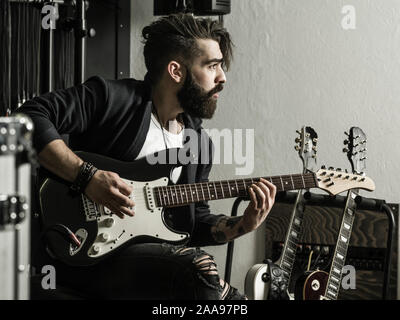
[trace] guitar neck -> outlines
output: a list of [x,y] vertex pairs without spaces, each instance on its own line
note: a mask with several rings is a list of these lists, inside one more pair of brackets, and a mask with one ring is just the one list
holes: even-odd
[[285,278],[289,281],[293,267],[296,256],[297,246],[299,238],[301,231],[302,222],[303,218],[304,204],[303,192],[299,191],[296,200],[293,210],[289,227],[287,233],[284,246],[282,252],[280,263],[280,268],[285,272],[284,274]]
[[[247,197],[248,193],[247,189],[254,183],[260,181],[260,177],[256,178],[252,178],[198,183],[154,187],[154,193],[158,206],[167,207],[181,206],[196,202],[221,199],[239,197]],[[277,191],[286,191],[313,188],[319,186],[314,173],[306,173],[304,174],[298,174],[277,176],[265,177],[261,177],[273,183],[277,187]]]
[[336,300],[338,296],[341,284],[342,275],[342,271],[345,263],[347,253],[353,225],[355,214],[356,206],[355,199],[358,194],[358,191],[354,189],[355,190],[349,190],[347,197],[347,200],[337,241],[336,246],[328,279],[325,295],[328,298],[332,300]]

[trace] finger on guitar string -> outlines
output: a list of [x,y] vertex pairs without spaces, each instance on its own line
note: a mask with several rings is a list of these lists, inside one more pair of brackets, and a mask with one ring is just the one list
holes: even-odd
[[265,207],[266,196],[261,188],[258,184],[254,184],[250,187],[252,187],[255,193],[255,195],[257,199],[257,203],[256,210],[263,210]]
[[276,195],[277,189],[276,185],[275,185],[269,181],[263,178],[260,178],[260,181],[264,183],[268,188],[270,192],[270,197],[273,199],[275,199]]
[[248,191],[250,196],[251,204],[250,202],[251,207],[255,210],[257,210],[258,201],[257,198],[256,194],[253,188],[253,184],[252,186],[249,186]]
[[118,188],[119,192],[126,196],[130,196],[133,191],[133,187],[129,186],[126,182],[121,179],[119,179],[118,178],[116,187]]
[[115,188],[111,189],[111,194],[114,200],[120,205],[126,207],[134,207],[135,205],[134,201],[132,200],[128,197],[130,195],[124,195],[123,192],[122,194],[118,188]]
[[134,211],[125,206],[123,203],[117,200],[113,199],[111,199],[110,202],[112,206],[114,209],[115,210],[120,213],[123,214],[130,216],[134,216]]

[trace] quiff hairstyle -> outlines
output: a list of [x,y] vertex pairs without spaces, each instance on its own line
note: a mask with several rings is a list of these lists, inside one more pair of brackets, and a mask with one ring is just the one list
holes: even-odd
[[229,69],[232,58],[233,45],[229,34],[225,28],[217,21],[209,18],[196,18],[190,14],[173,14],[168,16],[162,17],[143,28],[142,32],[144,47],[144,57],[145,63],[148,73],[148,77],[152,84],[156,84],[160,79],[166,66],[173,60],[183,63],[190,67],[194,58],[200,56],[202,52],[198,47],[196,41],[198,39],[211,39],[218,42],[223,56],[222,66],[225,70]]

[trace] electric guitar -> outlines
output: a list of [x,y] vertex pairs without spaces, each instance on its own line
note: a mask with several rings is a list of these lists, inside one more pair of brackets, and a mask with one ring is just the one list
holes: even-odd
[[[280,259],[274,264],[269,258],[264,261],[265,263],[255,265],[247,272],[245,280],[245,293],[251,300],[283,300],[294,299],[289,293],[288,289],[296,255],[298,240],[301,234],[301,230],[303,215],[305,208],[305,201],[303,196],[304,190],[299,190],[292,212],[291,219]],[[304,126],[301,130],[296,132],[301,136],[295,139],[296,144],[295,148],[298,152],[303,164],[303,174],[315,170],[316,164],[316,148],[318,136],[313,128]]]
[[[295,300],[337,300],[341,284],[343,267],[345,263],[347,253],[353,224],[356,210],[356,204],[355,199],[358,195],[358,189],[353,189],[348,191],[345,208],[344,209],[342,221],[337,240],[331,266],[329,273],[321,270],[311,271],[306,272],[296,281],[295,290]],[[366,158],[366,137],[363,131],[357,127],[351,127],[348,139],[343,142],[349,146],[342,151],[346,152],[352,167],[352,172],[363,176],[365,171],[366,166],[365,162]]]
[[[77,196],[71,195],[68,183],[56,177],[47,177],[39,189],[39,201],[42,220],[49,249],[58,259],[70,265],[84,266],[96,264],[118,250],[132,243],[145,242],[167,242],[177,244],[187,242],[190,234],[173,230],[166,222],[164,215],[164,208],[189,205],[195,202],[237,197],[248,197],[247,188],[253,183],[259,181],[259,178],[252,178],[188,184],[171,184],[169,178],[173,169],[182,165],[175,160],[171,163],[150,165],[146,157],[130,162],[124,162],[95,154],[77,151],[78,156],[102,170],[115,172],[129,185],[134,188],[129,198],[135,202],[135,216],[119,219],[106,207],[93,202],[83,194]],[[268,177],[264,177],[275,185],[278,191],[319,188],[333,195],[355,188],[359,188],[371,191],[375,189],[374,182],[369,178],[354,174],[343,175],[339,177],[336,171],[320,169],[316,172]],[[178,155],[182,149],[168,149],[158,153],[153,159],[181,159]],[[69,235],[66,241],[66,231]]]

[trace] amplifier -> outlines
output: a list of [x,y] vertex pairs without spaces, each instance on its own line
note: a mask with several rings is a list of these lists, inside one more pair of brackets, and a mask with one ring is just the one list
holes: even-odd
[[[389,223],[385,213],[377,211],[357,210],[348,249],[346,264],[355,267],[356,285],[355,289],[340,290],[338,299],[382,299],[386,250]],[[297,246],[296,258],[289,288],[293,289],[295,281],[309,266],[311,270],[318,268],[329,272],[331,260],[335,247],[344,209],[333,207],[329,207],[313,205],[306,205],[302,225],[302,231]],[[292,214],[293,203],[280,202],[278,197],[276,203],[266,219],[265,246],[265,259],[271,259],[275,261],[279,260]],[[398,231],[395,227],[391,260],[389,282],[389,295],[386,299],[396,299],[398,284]],[[396,226],[398,226],[398,218],[399,204],[388,204],[394,215]]]

